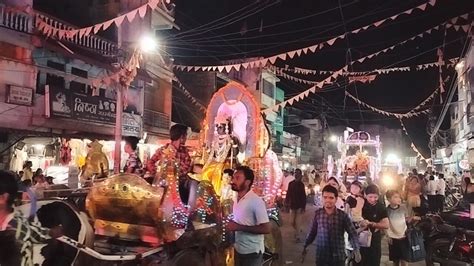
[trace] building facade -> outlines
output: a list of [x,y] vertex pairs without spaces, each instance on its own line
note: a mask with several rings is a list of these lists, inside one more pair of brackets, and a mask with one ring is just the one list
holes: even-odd
[[[139,7],[141,2],[124,1],[107,6],[107,12],[99,13],[78,12],[78,10],[91,10],[104,1],[93,1],[92,6],[80,6],[82,1],[62,1],[53,5],[46,0],[23,0],[0,2],[0,113],[2,117],[0,121],[0,142],[2,147],[1,162],[3,169],[21,170],[23,162],[29,160],[33,162],[34,168],[48,168],[55,165],[72,166],[79,167],[83,162],[88,142],[95,139],[100,140],[104,150],[109,157],[109,162],[113,162],[113,137],[115,125],[116,99],[116,91],[118,84],[111,82],[103,82],[117,71],[117,66],[130,55],[129,49],[136,44],[126,41],[131,39],[129,33],[124,29],[113,27],[101,36],[94,34],[65,38],[44,35],[38,29],[38,17],[56,28],[73,30],[85,25],[74,25],[67,21],[82,21],[87,25],[113,18],[130,8],[132,3]],[[122,135],[141,137],[146,133],[150,141],[156,138],[167,138],[171,115],[172,77],[171,65],[168,59],[162,57],[161,60],[147,60],[147,64],[142,66],[126,91],[127,104],[124,109]],[[140,23],[139,32],[152,32],[163,23],[173,26],[173,20],[164,7],[158,7],[166,16],[156,11],[141,21],[139,17],[131,23]],[[152,152],[143,147],[142,152]],[[52,5],[55,10],[48,10]],[[68,152],[61,154],[61,149]]]

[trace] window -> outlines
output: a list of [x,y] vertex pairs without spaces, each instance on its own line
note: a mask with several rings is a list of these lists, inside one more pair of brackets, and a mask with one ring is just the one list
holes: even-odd
[[74,67],[72,67],[71,70],[71,74],[84,78],[88,79],[88,72]]
[[274,98],[274,88],[273,84],[264,79],[263,80],[263,93],[268,96],[272,98]]
[[65,64],[58,63],[53,61],[48,60],[47,62],[47,66],[54,69],[65,72]]
[[52,74],[47,74],[46,77],[46,85],[53,86],[51,87],[65,88],[65,81],[64,77],[59,76]]
[[70,90],[76,93],[85,94],[87,93],[86,86],[86,84],[74,81],[71,81],[70,84]]

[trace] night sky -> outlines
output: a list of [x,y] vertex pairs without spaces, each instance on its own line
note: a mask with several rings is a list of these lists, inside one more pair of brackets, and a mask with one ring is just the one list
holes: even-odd
[[[427,2],[428,1],[370,0],[327,0],[239,1],[217,0],[176,0],[176,22],[181,27],[181,31],[170,31],[164,39],[167,52],[174,57],[177,64],[197,65],[218,64],[219,60],[268,56],[312,45]],[[344,77],[337,80],[339,85],[313,95],[293,106],[305,110],[307,117],[317,117],[324,113],[329,125],[347,125],[355,128],[362,123],[377,123],[400,129],[399,120],[378,114],[359,106],[349,98],[344,99],[344,90],[358,96],[361,100],[386,111],[405,113],[421,102],[434,91],[438,84],[438,68],[420,71],[398,72],[378,76],[371,84],[353,83],[349,85]],[[473,16],[474,0],[438,0],[434,7],[428,6],[425,11],[416,10],[410,15],[401,15],[396,20],[357,34],[351,34],[344,40],[337,40],[335,44],[313,54],[286,61],[277,61],[276,65],[282,67],[286,65],[321,70],[338,70],[348,62],[378,51],[409,38],[456,16],[471,12],[469,19],[456,22],[461,25],[470,23]],[[362,63],[355,63],[349,69],[355,71],[363,71],[386,67],[409,66],[437,61],[437,48],[441,48],[446,58],[460,57],[468,34],[458,31],[443,29],[399,47]],[[426,129],[429,117],[425,115],[418,118],[404,119],[411,138],[425,156],[429,158],[428,137]],[[310,86],[281,78],[279,85],[290,97]],[[446,89],[450,86],[455,68],[445,69]],[[440,99],[436,96],[436,101],[429,104],[438,115],[441,108]],[[313,80],[323,80],[324,76],[295,75],[301,78]],[[442,97],[448,97],[446,92]]]

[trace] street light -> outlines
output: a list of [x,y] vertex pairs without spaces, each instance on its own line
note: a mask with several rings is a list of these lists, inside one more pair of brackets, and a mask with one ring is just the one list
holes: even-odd
[[120,172],[121,155],[122,129],[122,120],[124,103],[123,102],[123,94],[126,89],[135,78],[137,73],[135,70],[139,67],[138,61],[140,60],[142,53],[148,53],[156,51],[158,47],[156,40],[150,35],[144,35],[139,41],[137,47],[134,49],[132,54],[128,61],[123,65],[119,71],[120,78],[121,82],[117,89],[116,116],[115,130],[114,134],[115,138],[114,165],[114,173],[117,174]]
[[142,52],[147,53],[156,51],[158,47],[158,43],[157,43],[156,39],[149,35],[145,35],[141,37],[139,41],[139,48]]
[[332,142],[336,142],[337,140],[337,136],[333,135],[330,136],[330,141]]

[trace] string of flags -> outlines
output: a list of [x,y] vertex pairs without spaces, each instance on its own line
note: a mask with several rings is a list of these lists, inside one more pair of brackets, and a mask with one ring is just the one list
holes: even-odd
[[[386,68],[377,69],[366,71],[354,71],[343,73],[343,75],[349,76],[366,75],[374,73],[381,74],[387,74],[391,72],[401,72],[417,70],[423,70],[438,66],[440,62],[436,61],[436,62],[421,64],[413,66],[409,66]],[[284,68],[273,66],[269,67],[274,70],[278,70],[283,71],[292,72],[296,74],[311,75],[322,75],[331,74],[334,72],[330,70],[319,70],[309,69],[297,67],[292,67],[286,64]],[[458,62],[459,58],[458,57],[449,59],[449,63],[446,64],[447,67],[453,67]]]
[[[363,63],[366,59],[370,59],[383,53],[393,50],[393,49],[417,38],[422,37],[427,33],[430,34],[434,30],[439,30],[444,23],[442,23],[412,37],[400,42],[382,50],[373,53],[353,61],[346,65],[342,68],[334,72],[329,76],[323,80],[315,83],[315,84],[306,90],[280,103],[268,108],[260,111],[264,113],[275,112],[279,110],[279,108],[283,108],[287,105],[293,105],[294,102],[297,102],[307,97],[311,93],[315,93],[317,88],[320,89],[326,84],[330,84],[337,79],[337,77],[348,71],[348,66],[356,62]],[[467,19],[467,14],[458,16],[464,18],[465,15]]]
[[399,119],[405,118],[409,118],[423,114],[427,114],[431,111],[428,109],[417,111],[425,105],[435,97],[439,89],[438,87],[433,93],[422,102],[418,105],[409,111],[405,113],[400,113],[388,112],[375,107],[360,100],[351,94],[347,91],[344,93],[358,104],[363,106],[373,111],[387,116],[391,116],[395,117]]
[[70,29],[60,28],[57,21],[53,20],[46,16],[37,13],[35,26],[40,32],[49,37],[54,37],[58,39],[62,39],[66,38],[71,39],[78,35],[80,39],[81,37],[86,36],[92,34],[96,34],[100,31],[103,31],[107,29],[114,23],[119,28],[126,18],[130,23],[135,19],[137,15],[141,18],[144,18],[148,10],[153,10],[157,8],[161,0],[151,0],[146,3],[124,14],[114,18],[101,23],[96,24],[88,27],[77,29]]
[[186,97],[190,99],[192,103],[198,107],[201,111],[206,112],[206,107],[203,105],[194,97],[192,95],[182,84],[176,77],[174,80],[178,86],[178,87],[183,93]]
[[[195,66],[183,65],[175,65],[174,68],[181,71],[213,71],[226,72],[228,73],[233,70],[240,71],[241,68],[245,69],[263,67],[269,63],[274,64],[277,59],[283,60],[292,59],[307,54],[313,53],[327,46],[331,46],[339,39],[345,39],[347,34],[345,33],[323,42],[317,44],[294,50],[255,60],[248,61],[243,63],[220,65]],[[378,27],[388,21],[393,21],[398,17],[404,14],[410,15],[413,11],[418,10],[424,11],[429,6],[433,6],[436,4],[436,0],[430,0],[430,1],[394,15],[353,30],[348,33],[356,34],[373,27]],[[468,14],[466,14],[464,18],[468,19]]]
[[[430,160],[431,159],[427,159],[422,155],[414,144],[412,141],[410,146],[415,153],[417,154],[416,158],[420,158],[426,162],[428,165]],[[411,139],[405,126],[402,119],[399,119],[402,129],[405,135],[409,137],[411,141]]]

